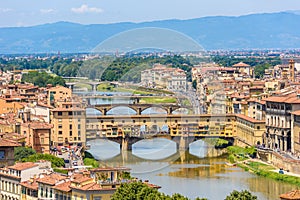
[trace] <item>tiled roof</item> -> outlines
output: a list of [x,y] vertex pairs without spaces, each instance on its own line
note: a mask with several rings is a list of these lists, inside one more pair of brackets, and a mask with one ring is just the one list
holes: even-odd
[[22,185],[24,187],[34,190],[38,190],[38,182],[37,184],[36,179],[32,180],[30,180],[22,182],[19,184]]
[[287,193],[283,194],[280,195],[280,197],[281,199],[286,200],[300,200],[300,190],[294,190]]
[[94,183],[90,183],[80,187],[70,186],[72,188],[79,190],[88,191],[86,190],[90,191],[94,191],[105,190],[116,190],[116,188],[113,188],[105,189],[100,186],[100,184],[93,182]]
[[300,110],[298,110],[291,113],[292,114],[299,116],[300,114]]
[[22,124],[22,126],[29,127],[32,129],[50,129],[54,126],[48,123],[40,122],[29,122],[31,123],[26,123]]
[[16,163],[15,165],[7,167],[10,169],[17,170],[23,171],[21,170],[23,170],[31,168],[38,166],[38,165],[32,162],[25,162],[23,163]]
[[240,62],[232,66],[235,67],[249,67],[251,66],[242,62]]
[[259,120],[246,116],[242,114],[236,114],[237,117],[248,121],[254,123],[265,123],[265,120]]
[[71,179],[73,183],[74,182],[77,183],[81,183],[91,180],[92,178],[85,176],[82,174],[74,174]]
[[64,176],[57,173],[52,173],[48,175],[45,175],[37,180],[39,182],[50,185],[55,185],[57,182],[67,178],[67,176]]
[[72,182],[68,181],[57,185],[52,188],[58,190],[65,192],[67,192],[71,191],[70,185],[71,183]]
[[20,144],[15,141],[7,139],[1,138],[0,143],[0,147],[13,147],[22,146]]

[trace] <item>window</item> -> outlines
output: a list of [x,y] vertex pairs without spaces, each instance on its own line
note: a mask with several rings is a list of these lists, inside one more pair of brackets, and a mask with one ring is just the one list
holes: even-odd
[[77,137],[74,137],[74,141],[77,141]]
[[62,129],[62,124],[58,124],[58,128],[61,129]]
[[0,152],[0,160],[6,159],[5,158],[5,152],[6,151],[2,150]]
[[72,124],[70,124],[69,127],[70,130],[72,130]]
[[72,131],[69,131],[69,136],[72,136]]
[[81,128],[81,125],[79,123],[78,125],[78,130],[82,129]]
[[62,116],[62,112],[60,110],[58,113],[58,116]]
[[62,119],[58,119],[58,122],[62,122]]
[[146,123],[146,120],[143,120],[143,123]]
[[69,111],[68,113],[69,117],[71,115],[73,115],[72,111]]
[[62,135],[62,131],[58,131],[58,134],[61,135]]

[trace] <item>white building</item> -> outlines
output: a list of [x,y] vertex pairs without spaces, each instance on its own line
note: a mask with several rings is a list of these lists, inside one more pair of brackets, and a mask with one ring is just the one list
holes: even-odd
[[154,64],[154,68],[145,70],[141,72],[141,82],[144,86],[148,87],[157,88],[167,89],[176,92],[182,91],[186,91],[187,87],[186,75],[185,71],[182,70],[178,68],[169,68],[165,66],[160,64],[156,64],[155,66]]

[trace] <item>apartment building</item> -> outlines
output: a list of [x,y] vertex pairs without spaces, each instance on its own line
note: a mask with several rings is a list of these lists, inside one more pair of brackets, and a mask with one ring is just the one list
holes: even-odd
[[173,91],[186,91],[187,87],[186,73],[182,70],[178,68],[171,68],[160,64],[156,64],[152,69],[148,69],[141,72],[141,82],[144,86],[149,87],[167,89]]
[[264,138],[264,142],[267,147],[281,151],[287,151],[291,150],[292,146],[292,140],[291,129],[292,127],[291,123],[292,119],[291,112],[295,111],[300,110],[300,95],[297,95],[297,91],[292,91],[288,92],[288,93],[277,96],[273,96],[265,99],[266,103],[266,133]]
[[52,109],[51,112],[50,120],[53,127],[51,135],[51,146],[81,146],[85,145],[86,139],[86,112],[84,108],[76,107],[71,106],[73,105],[67,105],[69,106],[63,105],[65,106]]
[[263,141],[262,142],[263,134],[264,134],[266,129],[265,120],[258,120],[241,114],[237,114],[236,117],[236,129],[237,135],[236,133],[236,138],[241,146],[250,146],[261,145]]
[[26,146],[30,147],[36,151],[38,153],[50,153],[50,137],[52,126],[51,124],[43,122],[25,122],[27,123],[22,123],[20,127],[20,131],[21,135],[25,137],[26,145]]
[[51,164],[50,162],[42,162],[38,163],[26,162],[24,163],[16,163],[15,165],[7,167],[8,168],[0,168],[0,199],[3,200],[20,200],[21,198],[21,187],[20,183],[28,180],[32,177],[41,173],[44,172],[50,168]]

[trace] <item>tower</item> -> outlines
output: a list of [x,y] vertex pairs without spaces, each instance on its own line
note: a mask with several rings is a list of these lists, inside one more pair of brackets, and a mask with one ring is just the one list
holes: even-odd
[[292,58],[290,61],[289,59],[289,78],[291,82],[295,82],[295,62]]

